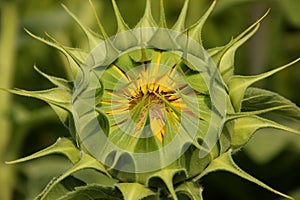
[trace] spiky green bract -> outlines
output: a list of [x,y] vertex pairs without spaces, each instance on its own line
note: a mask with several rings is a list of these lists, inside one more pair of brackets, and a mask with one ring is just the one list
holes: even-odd
[[[245,172],[237,166],[232,158],[232,154],[244,146],[258,129],[273,128],[300,134],[299,130],[291,128],[272,120],[271,114],[279,114],[290,120],[300,120],[300,110],[295,104],[275,93],[249,86],[294,64],[298,59],[286,65],[256,76],[240,76],[234,74],[234,60],[236,50],[256,32],[263,17],[224,46],[207,50],[203,49],[201,36],[203,25],[215,6],[216,0],[199,21],[189,28],[185,28],[185,23],[189,0],[185,1],[179,18],[171,30],[167,29],[163,6],[164,2],[160,1],[160,20],[158,24],[153,18],[151,11],[151,1],[147,0],[145,13],[134,29],[130,30],[120,13],[115,0],[111,0],[117,21],[119,36],[109,39],[100,20],[96,17],[101,35],[91,31],[67,8],[63,6],[67,12],[81,28],[87,37],[90,49],[84,50],[67,47],[59,43],[49,35],[50,41],[37,36],[27,31],[33,37],[61,51],[68,58],[73,78],[72,82],[48,75],[35,68],[39,73],[54,84],[55,88],[41,91],[7,90],[15,94],[41,99],[49,104],[56,112],[64,125],[69,128],[72,138],[61,138],[53,145],[30,156],[7,163],[10,164],[22,162],[55,153],[64,154],[74,165],[62,175],[53,179],[36,199],[123,199],[127,200],[146,199],[181,199],[202,200],[202,187],[199,183],[202,177],[209,173],[220,170],[232,173],[286,198],[292,198],[273,189]],[[146,170],[139,167],[142,163],[135,157],[136,153],[144,153],[144,158],[160,167]],[[172,151],[164,152],[166,147],[175,138],[179,138],[171,150],[177,153],[174,160],[167,161]],[[99,131],[112,145],[97,140]],[[160,150],[156,156],[150,157],[155,150]],[[97,75],[95,79],[88,78],[92,74]],[[173,88],[175,81],[182,83]],[[84,126],[78,126],[78,122],[82,122]],[[129,116],[134,123],[127,121]],[[103,53],[98,55],[97,48]],[[190,134],[194,128],[195,134]],[[127,111],[129,115],[124,115]]]

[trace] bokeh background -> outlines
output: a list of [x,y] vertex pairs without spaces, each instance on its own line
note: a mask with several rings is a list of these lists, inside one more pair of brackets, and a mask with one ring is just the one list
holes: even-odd
[[[70,0],[0,0],[0,88],[11,88],[15,87],[30,90],[38,90],[52,87],[52,85],[40,76],[33,70],[33,64],[46,73],[67,78],[69,77],[66,59],[54,49],[33,39],[25,33],[24,28],[40,36],[45,36],[45,31],[53,36],[60,42],[66,45],[83,48],[87,46],[84,36],[78,27],[61,7],[61,3],[65,4],[78,15],[86,25],[92,28],[96,27],[95,19],[88,1]],[[43,102],[33,99],[16,96],[0,91],[0,200],[15,200],[33,199],[53,177],[59,175],[70,165],[66,160],[58,156],[52,156],[26,163],[10,166],[4,164],[4,160],[10,160],[28,155],[53,143],[59,136],[68,136],[68,132],[60,123],[54,112]],[[260,30],[242,47],[238,51],[236,57],[236,74],[257,74],[279,66],[300,57],[300,0],[219,0],[216,8],[205,25],[203,34],[205,48],[224,45],[261,16],[269,9],[272,9],[266,19],[262,22]],[[300,137],[295,135],[270,129],[258,132],[245,148],[234,156],[237,163],[246,171],[273,187],[300,199]],[[281,198],[265,190],[236,176],[221,172],[205,176],[202,182],[204,189],[204,198],[208,200],[250,200],[257,199],[272,200]],[[257,86],[266,88],[279,93],[300,105],[300,62],[294,66],[257,84]],[[145,4],[145,0],[117,0],[120,10],[129,25],[133,27],[142,15]],[[93,0],[99,15],[108,33],[113,34],[116,28],[116,24],[110,0]],[[187,25],[191,25],[200,17],[210,4],[212,0],[191,0]],[[165,6],[168,25],[172,26],[178,15],[184,0],[165,0]],[[159,12],[158,0],[153,0],[153,15],[157,20]]]

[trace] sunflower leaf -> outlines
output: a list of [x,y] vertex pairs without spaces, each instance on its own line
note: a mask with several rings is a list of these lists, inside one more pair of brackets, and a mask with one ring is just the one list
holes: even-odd
[[210,165],[198,176],[193,180],[198,180],[204,176],[212,172],[219,171],[226,171],[236,175],[240,177],[256,184],[276,194],[286,198],[292,200],[293,198],[276,190],[275,190],[257,179],[245,172],[236,165],[232,158],[232,153],[233,152],[229,151],[221,155],[210,163]]
[[156,196],[156,193],[151,190],[148,188],[138,183],[117,183],[116,186],[122,193],[124,198],[124,200],[141,199],[146,198],[144,197]]
[[[58,199],[63,196],[72,191],[76,187],[84,185],[85,184],[81,181],[71,176],[69,176],[63,181],[56,185],[49,193],[45,199],[45,200],[49,200]],[[56,177],[50,181],[46,187],[50,186],[51,185],[54,180],[55,182]],[[36,200],[40,200],[41,196],[38,196],[34,199]]]
[[81,157],[79,161],[72,167],[65,172],[65,173],[58,177],[48,185],[40,195],[40,200],[42,200],[46,199],[48,195],[54,187],[67,177],[74,173],[84,169],[94,169],[102,173],[107,175],[109,178],[110,176],[104,167],[99,161],[85,153],[81,152]]
[[[81,49],[72,48],[66,47],[62,45],[55,41],[56,42],[53,42],[35,35],[26,29],[25,30],[29,35],[35,39],[48,45],[55,48],[61,52],[67,57],[72,74],[70,78],[75,78],[79,70],[79,67],[80,63],[83,63],[87,56],[87,53]],[[52,40],[55,39],[48,35],[48,38],[49,36]]]
[[59,107],[69,111],[71,112],[71,93],[61,88],[52,88],[50,89],[38,91],[29,91],[18,89],[7,89],[8,92],[19,95],[24,96],[36,98],[44,101],[49,104],[52,104]]
[[241,105],[244,94],[248,87],[256,82],[268,77],[294,64],[300,60],[300,58],[297,59],[285,65],[267,72],[257,75],[250,76],[246,76],[236,75],[231,77],[228,82],[229,94],[232,101],[232,103],[236,111],[239,112],[241,109]]
[[51,104],[49,104],[51,107],[55,112],[59,118],[61,122],[62,122],[64,126],[68,128],[70,126],[68,125],[69,121],[70,113],[64,109],[58,106]]
[[68,91],[71,91],[71,86],[69,82],[67,80],[60,78],[52,76],[49,75],[45,73],[40,70],[35,66],[34,65],[34,69],[40,74],[47,79],[52,83],[57,86],[62,88]]
[[184,183],[179,185],[175,190],[180,199],[181,199],[181,195],[189,197],[192,200],[202,200],[202,188],[197,183],[189,182],[184,182]]
[[[289,100],[278,94],[273,92],[262,89],[251,87],[246,90],[244,98],[242,102],[242,110],[245,112],[249,112],[258,110],[263,111],[267,109],[274,108],[274,110],[269,112],[268,114],[275,114],[283,118],[287,118],[290,120],[296,121],[296,122],[300,121],[300,108],[295,104]],[[268,118],[268,115],[264,116]]]
[[48,155],[57,153],[62,154],[63,154],[73,163],[75,163],[79,161],[80,157],[80,153],[78,149],[77,149],[72,141],[66,138],[59,138],[54,144],[44,149],[29,156],[13,161],[5,162],[8,164],[13,164],[27,161],[38,158]]
[[174,180],[184,178],[182,177],[186,177],[186,170],[184,169],[164,169],[155,173],[148,179],[147,184],[148,187],[157,187],[161,182],[161,180],[167,189],[168,189],[174,200],[178,200],[174,187]]
[[242,38],[236,41],[233,41],[233,42],[230,46],[224,53],[221,58],[218,67],[219,69],[221,74],[224,81],[227,82],[230,77],[234,74],[234,62],[235,54],[238,48],[242,45],[250,38],[251,38],[254,33],[258,30],[259,26],[259,24],[257,24],[254,28],[250,27],[249,29],[249,33],[248,33]]
[[300,134],[300,131],[296,130],[267,119],[254,115],[252,116],[235,116],[237,117],[234,121],[234,125],[233,129],[231,133],[231,144],[233,148],[237,149],[245,145],[253,135],[255,132],[261,129],[266,128],[273,128],[297,134]]
[[114,189],[101,186],[100,186],[96,184],[87,184],[89,185],[75,187],[75,190],[67,193],[67,194],[57,199],[60,200],[84,200],[88,199],[93,200],[99,199],[114,200],[122,200],[122,196],[115,190]]
[[98,45],[99,43],[103,41],[100,36],[90,30],[84,26],[74,13],[73,13],[64,5],[62,5],[65,10],[76,22],[80,27],[85,34],[88,40],[90,47],[90,49],[92,49]]
[[222,47],[218,47],[213,49],[208,50],[209,55],[211,56],[217,65],[223,78],[224,82],[227,82],[229,79],[234,73],[234,61],[236,50],[242,45],[250,38],[255,34],[259,27],[259,23],[265,18],[269,11],[267,11],[263,16],[248,28],[231,41],[226,45]]

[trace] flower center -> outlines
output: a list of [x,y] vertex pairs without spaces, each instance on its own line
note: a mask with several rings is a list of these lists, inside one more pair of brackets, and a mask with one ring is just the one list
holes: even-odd
[[[149,138],[155,136],[162,144],[165,140],[166,130],[172,130],[172,136],[173,138],[181,123],[181,115],[184,113],[188,115],[194,115],[188,107],[182,97],[187,97],[195,94],[193,90],[186,81],[180,71],[180,66],[175,63],[170,66],[161,64],[162,53],[159,53],[156,59],[151,62],[144,62],[139,65],[126,70],[124,66],[120,66],[116,63],[112,65],[106,70],[104,75],[106,86],[104,95],[101,101],[102,107],[109,119],[112,130],[111,134],[118,134],[122,132],[134,138]],[[172,138],[166,139],[171,142]],[[114,82],[114,84],[109,85],[110,82]]]
[[[154,135],[162,142],[164,141],[166,121],[166,117],[170,117],[171,113],[178,121],[179,117],[173,110],[170,106],[171,102],[178,100],[178,97],[169,89],[158,84],[150,83],[139,88],[130,99],[129,104],[129,110],[133,112],[131,114],[133,118],[136,113],[138,116],[136,121],[137,125],[137,128],[133,136],[137,136],[138,132],[145,126],[148,120],[153,135]],[[173,122],[173,118],[171,121]],[[141,107],[141,109],[138,108]]]

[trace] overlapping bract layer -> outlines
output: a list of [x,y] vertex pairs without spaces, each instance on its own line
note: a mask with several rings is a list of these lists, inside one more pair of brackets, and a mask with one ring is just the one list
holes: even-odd
[[[122,32],[99,44],[91,53],[82,66],[82,70],[75,82],[73,96],[73,111],[80,144],[92,155],[109,168],[132,173],[149,172],[164,168],[175,162],[183,155],[191,144],[202,153],[202,157],[206,156],[217,142],[222,130],[226,112],[226,92],[222,84],[221,78],[216,67],[204,49],[194,40],[179,32],[163,28],[147,27]],[[157,45],[160,40],[164,41],[169,40],[168,46],[159,48]],[[129,38],[129,41],[122,41],[122,47],[118,47],[118,42],[123,38]]]

